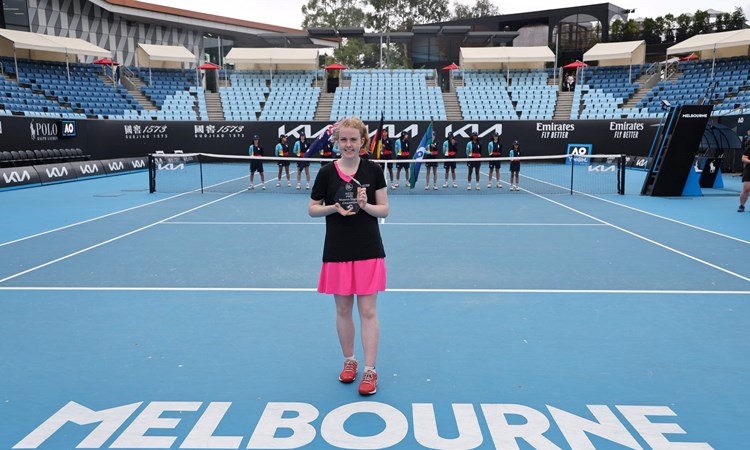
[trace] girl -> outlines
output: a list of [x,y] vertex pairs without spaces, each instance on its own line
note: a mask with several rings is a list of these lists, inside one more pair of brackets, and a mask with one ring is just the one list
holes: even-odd
[[[443,145],[443,156],[447,159],[456,159],[458,152],[458,148],[456,140],[453,133],[449,132],[446,140]],[[456,175],[456,162],[444,162],[445,176],[445,182],[442,187],[447,188],[449,183],[449,174],[452,174],[452,184],[453,188],[457,188]]]
[[[316,176],[308,208],[310,217],[326,217],[326,233],[323,254],[323,261],[317,292],[333,294],[336,306],[336,327],[344,359],[344,367],[339,376],[340,382],[351,383],[356,379],[358,363],[354,356],[355,325],[352,318],[355,295],[362,329],[361,334],[365,368],[359,387],[359,393],[363,395],[375,394],[377,387],[377,374],[375,370],[379,337],[379,325],[376,306],[378,292],[385,290],[386,275],[385,268],[385,254],[378,226],[378,218],[387,218],[389,211],[387,187],[383,171],[373,162],[361,159],[360,150],[367,147],[368,133],[364,123],[358,118],[349,118],[342,121],[334,131],[333,138],[337,143],[341,154],[340,159],[323,167]],[[342,193],[356,188],[356,203],[344,207],[340,202]]]
[[[306,189],[310,190],[310,175],[309,162],[303,162],[301,161],[297,163],[297,184],[296,188],[297,190],[301,189],[301,176],[303,170],[306,176]],[[295,143],[293,151],[296,157],[300,158],[304,158],[307,151],[310,145],[307,141],[304,133],[300,133],[299,140]]]
[[[276,145],[275,152],[276,157],[289,157],[289,146],[287,143],[287,135],[282,134],[279,139],[279,143]],[[283,160],[278,162],[278,170],[277,187],[281,186],[282,170],[285,170],[287,182],[287,187],[291,186],[290,172],[289,170],[290,162],[287,160]]]
[[[250,181],[248,189],[250,190],[254,189],[254,175],[257,171],[260,175],[262,187],[263,191],[266,189],[265,184],[263,165],[262,160],[251,160],[250,165]],[[258,135],[254,135],[253,139],[253,143],[249,146],[249,152],[250,156],[263,156],[263,150],[260,144]]]
[[516,139],[512,145],[512,147],[509,152],[509,157],[511,158],[510,167],[510,183],[511,185],[510,190],[520,191],[519,185],[520,160],[519,158],[521,155],[520,145]]
[[478,132],[472,132],[471,139],[467,144],[466,151],[467,158],[476,158],[476,161],[472,161],[467,164],[469,169],[468,174],[468,184],[467,189],[471,191],[471,184],[472,172],[475,172],[476,184],[476,190],[480,190],[480,183],[479,185],[481,163],[478,159],[482,157],[482,146],[478,139]]
[[437,184],[437,162],[430,162],[429,159],[436,159],[439,157],[438,144],[435,140],[435,134],[433,131],[432,136],[432,141],[430,145],[426,150],[424,157],[425,160],[427,160],[426,165],[426,181],[425,190],[429,189],[430,180],[430,176],[431,170],[433,175],[433,189],[436,190],[438,189]]
[[[492,188],[492,183],[493,171],[494,173],[497,184],[497,188],[502,188],[500,177],[501,162],[498,160],[489,162],[489,171],[488,188]],[[492,140],[488,145],[488,155],[493,158],[502,156],[502,145],[499,139],[499,134],[494,132]]]

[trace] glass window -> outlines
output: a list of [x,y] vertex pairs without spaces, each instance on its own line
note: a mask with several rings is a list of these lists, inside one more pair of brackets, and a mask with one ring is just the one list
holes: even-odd
[[10,29],[24,31],[30,31],[29,22],[29,18],[27,0],[3,0],[3,20],[5,28]]

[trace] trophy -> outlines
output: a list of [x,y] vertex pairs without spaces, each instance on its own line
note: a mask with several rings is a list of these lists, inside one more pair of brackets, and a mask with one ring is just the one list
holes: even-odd
[[[335,197],[335,202],[339,203],[343,208],[356,213],[360,208],[357,199],[357,186],[352,182],[344,182],[337,191]],[[356,181],[353,178],[352,181]]]

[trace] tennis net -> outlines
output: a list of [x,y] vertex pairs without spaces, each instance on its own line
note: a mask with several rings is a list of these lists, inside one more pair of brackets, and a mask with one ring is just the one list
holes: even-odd
[[[416,160],[372,160],[383,166],[390,194],[407,195],[471,194],[494,195],[512,192],[544,194],[624,194],[625,176],[625,155],[554,155],[550,156],[531,156],[516,158],[520,163],[518,190],[510,190],[510,173],[511,159],[506,157],[471,159],[464,158],[422,160],[414,188],[410,188],[406,168],[413,172]],[[330,163],[332,159],[256,157],[200,153],[149,155],[149,176],[150,192],[209,192],[230,193],[244,191],[255,193],[309,193],[318,170],[324,164]],[[468,181],[469,163],[481,163],[478,182],[474,172]],[[263,168],[263,177],[256,171],[251,184],[250,175],[252,165]],[[445,167],[455,164],[455,182],[452,171]],[[495,170],[489,170],[499,164],[499,181]],[[307,169],[311,175],[308,187]]]

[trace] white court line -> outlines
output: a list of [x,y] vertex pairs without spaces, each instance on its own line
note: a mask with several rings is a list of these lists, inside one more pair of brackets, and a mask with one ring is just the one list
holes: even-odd
[[96,244],[45,263],[28,269],[10,276],[0,279],[0,283],[2,283],[53,264],[70,258],[88,251],[137,233],[155,226],[166,221],[183,215],[189,213],[234,196],[245,191],[243,190],[224,196],[220,198],[179,213],[158,221]]
[[637,238],[653,244],[657,246],[687,258],[699,263],[746,281],[750,282],[750,278],[744,276],[721,267],[661,243],[631,231],[608,222],[604,220],[578,210],[574,208],[527,190],[522,189],[530,194],[571,211],[607,225],[613,228]]
[[[116,211],[75,223],[53,229],[27,236],[3,243],[0,243],[0,247],[9,245],[63,230],[106,218],[126,212],[132,211],[144,207],[156,204],[200,191],[200,189],[181,193],[168,197],[143,204]],[[214,187],[222,184],[232,182],[245,177],[241,177],[234,179],[208,186],[208,188]]]
[[584,193],[582,194],[595,199],[631,210],[660,219],[668,221],[704,232],[746,244],[750,244],[750,241],[745,240],[701,227],[684,222],[647,211],[617,202],[589,194]]
[[[462,226],[479,227],[526,226],[555,227],[559,226],[584,227],[604,227],[607,225],[600,223],[475,223],[467,222],[463,223],[455,222],[388,222],[387,226]],[[260,225],[271,225],[275,226],[282,225],[291,225],[295,226],[304,225],[325,225],[325,222],[253,222],[231,221],[226,222],[216,221],[171,221],[162,223],[162,225]]]
[[[730,290],[658,290],[636,289],[625,290],[593,289],[494,289],[461,288],[449,289],[421,288],[389,288],[384,292],[439,294],[532,294],[536,293],[543,294],[611,294],[644,295],[652,294],[667,295],[746,295],[750,296],[750,291]],[[317,288],[256,288],[246,287],[242,288],[220,287],[87,287],[45,287],[41,286],[31,287],[0,287],[0,291],[77,291],[84,292],[88,291],[150,292],[267,292],[290,293],[301,292],[308,293],[317,293]]]

